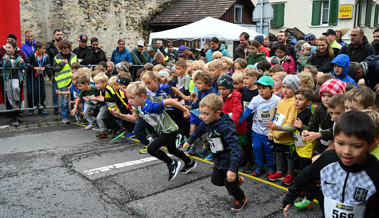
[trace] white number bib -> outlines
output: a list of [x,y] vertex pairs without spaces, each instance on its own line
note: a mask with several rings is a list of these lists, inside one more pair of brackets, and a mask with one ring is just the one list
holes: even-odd
[[281,114],[277,112],[275,115],[273,122],[275,124],[278,126],[281,126],[282,125],[285,118],[285,115]]
[[212,152],[213,153],[217,153],[223,151],[224,149],[221,139],[222,138],[209,138],[208,140],[210,148]]
[[299,131],[297,131],[293,133],[294,143],[296,147],[301,147],[305,146],[305,144],[303,140]]
[[115,103],[111,102],[107,102],[107,106],[111,108],[114,108],[116,106]]
[[325,217],[340,218],[363,218],[365,213],[366,205],[362,204],[363,205],[347,205],[334,200],[324,196],[324,207]]
[[274,116],[275,110],[272,109],[267,111],[264,111],[260,109],[257,109],[257,117],[258,121],[265,123],[267,123],[272,120]]

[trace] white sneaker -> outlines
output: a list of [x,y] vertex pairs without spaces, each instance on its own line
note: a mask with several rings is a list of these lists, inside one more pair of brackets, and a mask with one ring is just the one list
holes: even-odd
[[90,125],[89,123],[87,127],[85,127],[85,130],[90,130],[94,128],[94,125],[90,123]]

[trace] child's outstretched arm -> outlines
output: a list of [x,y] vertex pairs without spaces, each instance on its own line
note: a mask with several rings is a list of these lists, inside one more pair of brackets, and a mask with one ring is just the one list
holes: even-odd
[[240,117],[237,124],[238,125],[244,121],[253,111],[252,109],[248,108],[246,108],[245,112],[244,110]]
[[74,116],[77,111],[78,105],[80,104],[81,100],[82,99],[78,98],[75,100],[75,103],[73,109],[71,110],[71,114]]
[[187,96],[183,94],[180,90],[175,87],[172,87],[173,94],[174,93],[178,95],[183,99],[188,102],[191,100],[190,97],[191,96]]
[[183,148],[184,150],[188,149],[188,148],[195,140],[206,132],[206,125],[205,123],[201,123],[190,136],[187,141],[183,144]]
[[184,118],[188,118],[190,117],[190,113],[189,110],[176,100],[174,99],[167,99],[163,100],[163,106],[166,107],[168,105],[172,106],[182,111],[183,112],[183,116]]

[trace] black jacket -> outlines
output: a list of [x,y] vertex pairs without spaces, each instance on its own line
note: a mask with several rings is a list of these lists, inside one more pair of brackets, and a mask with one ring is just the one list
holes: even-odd
[[361,62],[365,60],[368,56],[376,54],[374,49],[368,42],[367,38],[365,36],[363,39],[363,43],[360,45],[356,47],[355,47],[351,44],[343,46],[340,51],[339,54],[347,54],[350,58],[350,62]]
[[88,47],[91,48],[92,52],[92,55],[89,61],[89,64],[93,65],[97,65],[98,63],[102,61],[106,62],[108,61],[106,57],[105,52],[100,48],[98,48],[98,52],[93,52],[93,50],[91,46]]
[[374,55],[367,57],[364,62],[365,62],[367,67],[366,72],[364,75],[365,83],[367,86],[374,90],[375,86],[375,85],[379,83],[379,55]]
[[248,53],[248,50],[246,53],[246,57],[245,55],[244,48],[240,45],[234,50],[233,59],[236,60],[237,58],[241,58],[245,59],[247,57]]
[[[34,75],[35,73],[34,67],[38,67],[38,64],[36,58],[35,53],[31,53],[26,61],[27,73]],[[44,74],[51,75],[51,63],[50,59],[51,59],[47,54],[47,56],[43,64],[43,67],[45,67]]]
[[[82,65],[86,65],[90,64],[91,58],[93,53],[92,48],[91,49],[88,45],[86,48],[83,48],[79,46],[80,47],[75,48],[72,52],[76,54],[77,56],[78,62]],[[79,60],[81,59],[82,61]]]
[[332,70],[330,69],[331,65],[330,64],[334,57],[335,56],[329,57],[329,53],[327,50],[327,53],[321,56],[317,54],[319,53],[317,52],[315,53],[310,60],[310,63],[316,67],[319,72],[328,73]]
[[50,61],[50,65],[53,66],[53,60],[55,56],[59,53],[58,49],[56,48],[54,44],[55,40],[52,40],[46,44],[46,53],[48,54]]

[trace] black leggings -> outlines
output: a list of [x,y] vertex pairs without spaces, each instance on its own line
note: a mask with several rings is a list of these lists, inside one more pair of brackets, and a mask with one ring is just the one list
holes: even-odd
[[244,199],[245,195],[244,193],[239,186],[238,173],[237,174],[235,181],[230,183],[227,180],[227,169],[219,169],[215,167],[214,167],[211,179],[211,181],[214,185],[219,186],[225,186],[228,191],[228,193],[234,197],[237,201],[241,201]]
[[160,134],[150,145],[149,144],[147,150],[149,154],[155,157],[169,165],[171,164],[173,160],[163,151],[160,148],[165,145],[169,153],[183,160],[185,164],[186,164],[190,163],[191,159],[185,155],[186,154],[182,151],[177,149],[175,144],[178,131],[174,131],[176,132],[168,133],[164,133]]

